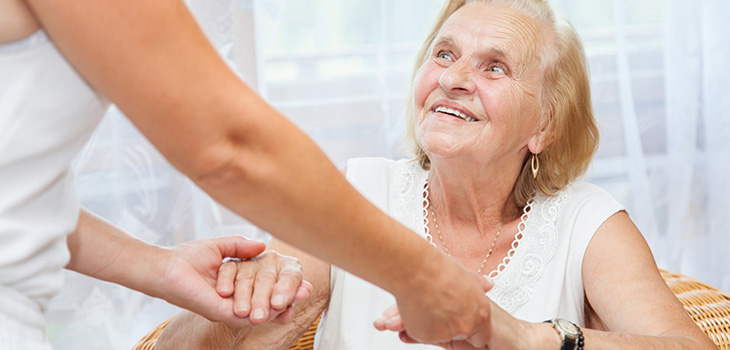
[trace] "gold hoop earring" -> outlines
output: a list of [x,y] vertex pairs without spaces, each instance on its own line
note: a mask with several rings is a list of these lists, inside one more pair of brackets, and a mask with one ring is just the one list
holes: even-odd
[[534,180],[537,176],[539,169],[539,160],[536,154],[533,153],[532,155],[531,164],[531,169],[533,178]]

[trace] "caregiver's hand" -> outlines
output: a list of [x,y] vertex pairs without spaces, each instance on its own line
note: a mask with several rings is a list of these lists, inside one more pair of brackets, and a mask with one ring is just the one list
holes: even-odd
[[150,277],[158,280],[150,281],[149,285],[155,285],[157,290],[150,294],[160,297],[175,305],[188,309],[212,321],[224,322],[232,326],[250,326],[248,318],[239,317],[233,313],[234,298],[219,293],[216,289],[219,269],[223,259],[229,257],[245,259],[257,256],[265,249],[265,243],[248,240],[242,237],[227,237],[194,241],[179,245],[165,251],[164,258],[160,259],[162,275]]
[[308,282],[303,280],[302,266],[298,259],[271,251],[267,252],[252,259],[240,261],[232,261],[222,264],[219,270],[216,289],[221,296],[227,297],[234,296],[233,311],[237,317],[249,319],[251,325],[256,325],[269,321],[276,323],[283,324],[290,322],[292,318],[293,308],[293,303],[307,298],[312,290],[312,285]]
[[[469,339],[465,340],[434,344],[448,350],[472,350],[479,349],[498,350],[521,349],[539,349],[544,343],[540,343],[541,339],[538,335],[539,327],[552,327],[544,323],[533,324],[516,318],[496,305],[492,303],[492,308],[490,314],[490,321],[486,326],[483,333],[488,333],[489,337],[485,346],[477,346],[471,343]],[[386,330],[399,332],[399,336],[402,341],[406,343],[419,343],[407,335],[400,320],[399,314],[396,307],[390,307],[375,323],[376,328],[381,331]],[[548,330],[549,334],[553,330]]]
[[[428,327],[433,333],[424,335],[413,333],[414,328],[417,332],[423,330],[416,327],[411,327],[403,306],[410,307],[409,303],[397,299],[397,305],[388,309],[374,323],[375,328],[382,331],[386,330],[399,332],[402,340],[409,342],[414,342],[443,345],[450,344],[455,341],[479,348],[484,347],[489,339],[492,303],[485,294],[494,286],[494,282],[486,276],[480,276],[467,272],[473,276],[474,284],[453,283],[456,279],[452,278],[452,283],[443,285],[441,290],[452,295],[449,302],[452,308],[445,308],[441,305],[435,305],[440,310],[451,310],[451,314],[444,314],[444,318],[438,320],[428,319],[428,313],[423,312],[425,319],[421,319],[419,325]],[[413,295],[410,299],[423,303],[423,300],[418,300],[428,295]],[[475,297],[473,288],[468,288],[476,285],[480,287]],[[452,317],[450,322],[446,321],[448,317]]]

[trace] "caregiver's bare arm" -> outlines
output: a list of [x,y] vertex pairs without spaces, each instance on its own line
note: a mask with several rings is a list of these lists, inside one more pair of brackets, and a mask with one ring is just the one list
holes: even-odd
[[[38,21],[68,60],[95,89],[112,100],[167,158],[175,166],[221,203],[284,241],[322,258],[382,287],[395,295],[410,335],[423,341],[444,341],[459,335],[472,335],[487,318],[488,308],[481,279],[457,265],[369,203],[350,186],[311,139],[263,101],[233,74],[210,45],[181,0],[26,0]],[[422,298],[409,298],[416,290]],[[446,289],[439,287],[448,284],[456,287]]]
[[[103,280],[117,283],[194,311],[212,320],[225,322],[235,326],[247,326],[251,324],[247,318],[234,316],[232,299],[221,295],[214,287],[217,281],[219,267],[224,257],[250,258],[259,255],[265,248],[264,243],[248,240],[242,237],[232,237],[214,238],[188,242],[169,249],[144,243],[90,212],[82,208],[76,229],[68,236],[67,241],[71,257],[66,268]],[[296,293],[296,286],[279,292],[288,296]]]

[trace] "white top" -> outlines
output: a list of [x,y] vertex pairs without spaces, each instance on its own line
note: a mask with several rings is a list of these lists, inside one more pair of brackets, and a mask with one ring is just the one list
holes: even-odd
[[44,311],[50,299],[61,287],[63,280],[62,268],[68,263],[69,255],[65,238],[76,226],[79,208],[71,162],[84,145],[101,119],[109,104],[89,87],[68,64],[41,30],[22,41],[0,45],[0,349],[50,349],[44,334]]
[[[519,232],[515,235],[511,250],[496,270],[490,273],[496,284],[487,294],[494,302],[517,318],[538,323],[555,317],[562,317],[582,325],[584,320],[584,295],[581,272],[582,260],[589,241],[600,225],[608,218],[624,208],[607,193],[596,186],[583,182],[575,182],[553,197],[538,195],[528,203],[520,219]],[[374,329],[373,322],[385,310],[396,303],[394,297],[383,290],[334,266],[331,270],[331,299],[317,334],[316,348],[324,350],[417,349],[442,349],[434,346],[403,344],[395,332],[380,332]],[[363,195],[381,209],[425,239],[430,240],[425,224],[424,187],[428,174],[414,161],[396,161],[380,158],[360,158],[349,160],[347,167],[347,178]]]

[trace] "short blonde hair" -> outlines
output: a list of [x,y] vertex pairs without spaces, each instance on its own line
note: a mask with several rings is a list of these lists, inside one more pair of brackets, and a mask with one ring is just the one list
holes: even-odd
[[430,48],[444,22],[461,7],[469,3],[477,3],[511,9],[535,19],[548,30],[547,41],[542,49],[540,87],[538,102],[541,110],[540,123],[548,133],[546,140],[551,141],[538,157],[539,163],[539,171],[537,177],[533,179],[531,169],[531,153],[524,159],[522,169],[517,179],[513,192],[516,204],[523,207],[536,192],[552,196],[586,171],[598,146],[599,134],[592,108],[587,64],[582,43],[574,27],[565,19],[558,20],[549,4],[544,0],[450,0],[445,3],[430,33],[418,53],[412,77],[412,83],[406,105],[406,130],[405,143],[415,154],[422,167],[427,170],[430,166],[430,160],[416,140],[416,121],[412,104],[415,78],[419,68],[428,60]]

